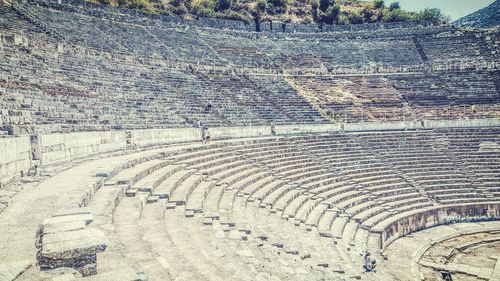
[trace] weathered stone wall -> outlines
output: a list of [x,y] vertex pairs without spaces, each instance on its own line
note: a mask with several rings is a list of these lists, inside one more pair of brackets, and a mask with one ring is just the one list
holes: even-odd
[[62,134],[53,134],[43,135],[40,137],[41,147],[41,165],[49,165],[72,160],[79,158],[82,158],[101,153],[124,149],[126,148],[125,131],[111,131],[109,132],[93,132]]
[[419,121],[397,121],[395,122],[376,122],[354,123],[347,123],[343,126],[345,131],[369,131],[390,130],[405,130],[420,129],[424,129],[423,123]]
[[4,137],[0,138],[0,185],[8,182],[17,177],[21,177],[21,173],[26,173],[29,169],[31,165],[31,155],[30,136],[20,136],[18,137]]
[[342,130],[342,128],[341,124],[307,124],[303,125],[299,124],[300,125],[287,125],[277,126],[277,133],[280,134],[290,135],[293,134],[316,133],[322,133],[333,132]]
[[[500,203],[476,204],[467,204],[451,206],[440,206],[421,212],[410,214],[406,216],[399,217],[395,216],[393,221],[380,230],[381,238],[381,248],[383,249],[393,241],[400,237],[416,231],[440,225],[468,221],[482,221],[487,220],[500,219]],[[375,228],[374,232],[379,232]]]
[[155,129],[137,130],[129,131],[127,139],[131,147],[145,147],[163,145],[173,143],[196,141],[201,139],[201,134],[199,129],[193,128],[181,128],[175,129]]
[[[201,140],[201,131],[197,128],[174,128],[170,129],[154,129],[123,131],[93,132],[86,132],[63,134],[38,134],[30,144],[30,136],[10,137],[0,138],[0,183],[5,183],[26,171],[35,164],[37,159],[41,161],[40,165],[51,165],[83,158],[102,153],[132,148],[139,148],[177,143],[199,141]],[[444,128],[479,127],[489,127],[500,126],[500,119],[483,119],[479,120],[435,120],[387,122],[377,122],[334,124],[312,124],[282,125],[276,126],[277,135],[290,135],[312,133],[324,133],[342,131],[350,132],[365,131],[406,130]],[[271,136],[271,126],[254,126],[252,127],[224,127],[210,128],[211,137],[215,140]]]
[[453,127],[457,128],[462,127],[489,127],[500,126],[500,119],[474,119],[472,120],[428,120],[422,121],[425,128],[440,128]]
[[[201,141],[201,131],[197,128],[180,128],[176,129],[157,129],[137,130],[129,131],[127,140],[130,146],[138,148],[176,143],[197,141]],[[209,128],[212,140],[230,139],[271,136],[271,126],[250,126],[248,127],[223,127]],[[288,135],[310,133],[323,133],[336,131],[340,131],[342,127],[338,124],[302,124],[298,125],[288,125],[276,126],[277,135]]]

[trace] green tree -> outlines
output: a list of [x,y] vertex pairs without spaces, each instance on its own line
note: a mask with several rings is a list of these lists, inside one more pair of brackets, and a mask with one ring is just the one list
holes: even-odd
[[373,2],[374,8],[379,9],[380,9],[385,7],[385,3],[384,0],[376,0]]
[[441,10],[436,8],[427,8],[417,14],[416,19],[419,21],[426,21],[436,23],[444,22],[449,21],[449,17],[443,14]]
[[223,11],[227,10],[231,8],[233,4],[233,0],[217,0],[217,2],[215,6],[215,11]]
[[310,5],[311,3],[311,13],[314,21],[318,21],[319,18],[318,15],[319,0],[311,0]]
[[340,6],[336,4],[332,4],[334,5],[329,6],[324,16],[324,22],[331,25],[338,22],[338,20],[340,12]]
[[199,1],[193,2],[191,9],[193,14],[200,16],[206,17],[210,17],[214,15],[216,11],[214,11],[216,3],[214,1],[216,0],[203,0]]
[[364,22],[372,22],[373,14],[374,16],[373,10],[366,8],[365,7],[362,11],[363,19]]
[[335,0],[319,0],[319,8],[322,12],[326,12],[330,6],[334,5],[336,4]]
[[275,13],[278,12],[282,12],[285,10],[286,10],[288,4],[288,0],[269,0],[268,3],[271,7],[268,8],[271,8]]
[[389,7],[389,10],[392,11],[399,9],[401,9],[400,3],[398,2],[392,2]]
[[394,22],[411,21],[413,18],[410,13],[408,13],[400,9],[394,9],[396,10],[391,10],[387,13],[385,13],[382,19],[385,22]]
[[267,0],[259,0],[257,1],[257,5],[256,7],[260,12],[264,12],[268,7],[268,3]]
[[356,11],[353,11],[348,14],[349,22],[349,23],[354,24],[359,24],[363,23],[363,17],[360,13]]
[[131,9],[136,9],[147,10],[150,3],[146,0],[119,0],[118,3],[121,6]]

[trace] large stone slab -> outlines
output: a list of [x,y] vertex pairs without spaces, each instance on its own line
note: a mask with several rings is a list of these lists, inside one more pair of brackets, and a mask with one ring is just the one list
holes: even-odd
[[96,253],[104,251],[108,242],[106,236],[100,231],[96,229],[83,229],[85,230],[80,230],[65,232],[59,232],[48,234],[43,236],[42,240],[43,248],[42,246],[41,256],[45,258],[54,259],[68,259],[91,255],[95,255]]
[[56,224],[42,225],[40,227],[40,233],[44,232],[43,233],[44,235],[48,234],[52,234],[58,232],[72,231],[81,230],[85,229],[86,225],[86,221],[71,221],[69,222],[64,222]]

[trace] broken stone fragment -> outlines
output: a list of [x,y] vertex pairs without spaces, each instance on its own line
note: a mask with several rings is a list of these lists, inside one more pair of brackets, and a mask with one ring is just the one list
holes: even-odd
[[106,178],[110,176],[111,175],[107,172],[101,172],[99,173],[98,174],[97,172],[96,177],[106,177]]

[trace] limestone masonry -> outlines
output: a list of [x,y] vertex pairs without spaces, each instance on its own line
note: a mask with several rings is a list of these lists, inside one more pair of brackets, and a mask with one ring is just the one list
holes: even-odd
[[0,281],[133,280],[285,281],[300,280],[500,280],[500,34],[498,29],[466,29],[423,22],[325,26],[262,22],[258,33],[255,23],[205,18],[189,20],[73,0],[0,1]]

